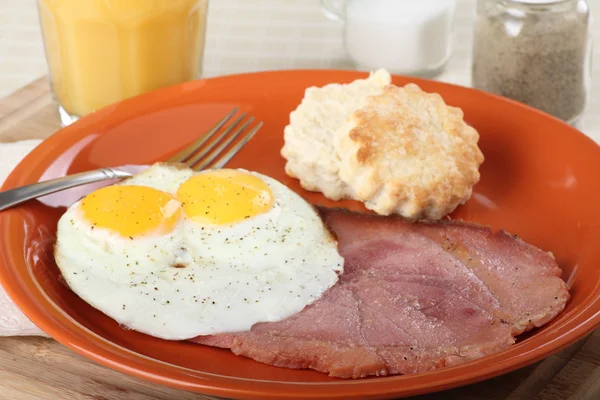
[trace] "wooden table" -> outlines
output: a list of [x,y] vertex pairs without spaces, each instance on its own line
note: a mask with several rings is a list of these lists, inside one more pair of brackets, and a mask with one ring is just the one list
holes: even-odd
[[[0,398],[13,400],[157,400],[186,399],[203,400],[215,398],[169,388],[150,383],[119,373],[98,365],[82,357],[51,339],[36,337],[0,337]],[[600,400],[600,329],[587,338],[537,364],[488,381],[449,391],[419,397],[418,400],[566,400]],[[41,78],[0,101],[0,142],[6,142],[47,137],[60,127],[52,103],[46,79]]]

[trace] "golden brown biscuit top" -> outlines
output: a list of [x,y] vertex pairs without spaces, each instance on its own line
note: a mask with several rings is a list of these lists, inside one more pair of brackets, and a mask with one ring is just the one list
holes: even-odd
[[426,93],[415,84],[409,84],[403,87],[388,85],[383,89],[383,93],[369,97],[364,107],[356,111],[352,117],[354,126],[349,133],[349,138],[359,145],[356,155],[356,161],[364,166],[380,166],[380,174],[388,168],[412,158],[417,162],[433,156],[442,162],[449,157],[457,161],[457,165],[467,180],[471,169],[475,172],[484,158],[477,145],[479,136],[476,130],[465,123],[461,109],[446,105],[441,96],[436,93]]
[[457,205],[465,202],[471,196],[472,188],[479,180],[479,167],[484,158],[478,146],[479,133],[463,121],[463,113],[459,108],[448,106],[438,94],[426,93],[413,83],[400,87],[391,84],[385,86],[381,93],[369,96],[363,103],[348,119],[345,125],[336,134],[336,148],[340,162],[339,176],[350,187],[358,200],[363,201],[368,208],[384,215],[399,214],[409,218],[440,218],[453,210]]

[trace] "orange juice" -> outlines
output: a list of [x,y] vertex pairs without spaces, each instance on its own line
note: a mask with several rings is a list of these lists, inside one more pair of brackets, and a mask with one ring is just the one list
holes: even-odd
[[208,0],[38,0],[38,4],[46,53],[54,94],[61,107],[70,115],[81,116],[117,101],[161,87],[195,79],[201,74],[204,48],[207,7]]

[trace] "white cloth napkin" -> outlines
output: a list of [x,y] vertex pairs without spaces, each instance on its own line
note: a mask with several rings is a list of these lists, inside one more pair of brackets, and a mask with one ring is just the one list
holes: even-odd
[[[31,322],[10,299],[2,287],[0,287],[0,336],[48,336]],[[0,184],[2,184],[6,178],[18,163],[36,146],[40,143],[40,140],[27,140],[13,143],[0,143]]]

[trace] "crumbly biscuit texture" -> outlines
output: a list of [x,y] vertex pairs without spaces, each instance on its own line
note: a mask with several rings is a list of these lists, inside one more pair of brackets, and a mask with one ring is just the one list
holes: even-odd
[[345,196],[365,202],[366,207],[382,215],[398,214],[410,219],[439,219],[451,212],[470,198],[473,187],[480,179],[479,168],[484,158],[478,146],[479,135],[476,130],[464,122],[462,109],[446,105],[440,95],[425,92],[413,83],[402,87],[388,85],[380,92],[368,97],[335,133],[333,147],[336,151],[339,177],[348,188]]
[[290,122],[284,129],[285,144],[281,151],[282,156],[286,159],[286,173],[290,176],[299,179],[303,189],[322,192],[326,197],[335,200],[346,198],[352,198],[353,194],[351,188],[340,179],[339,172],[340,161],[333,143],[335,133],[345,124],[349,117],[367,101],[368,96],[382,93],[384,87],[392,82],[390,74],[384,70],[380,70],[373,73],[366,79],[357,80],[347,84],[339,84],[335,83],[320,87],[310,87],[305,91],[305,95],[300,105],[290,115]]

